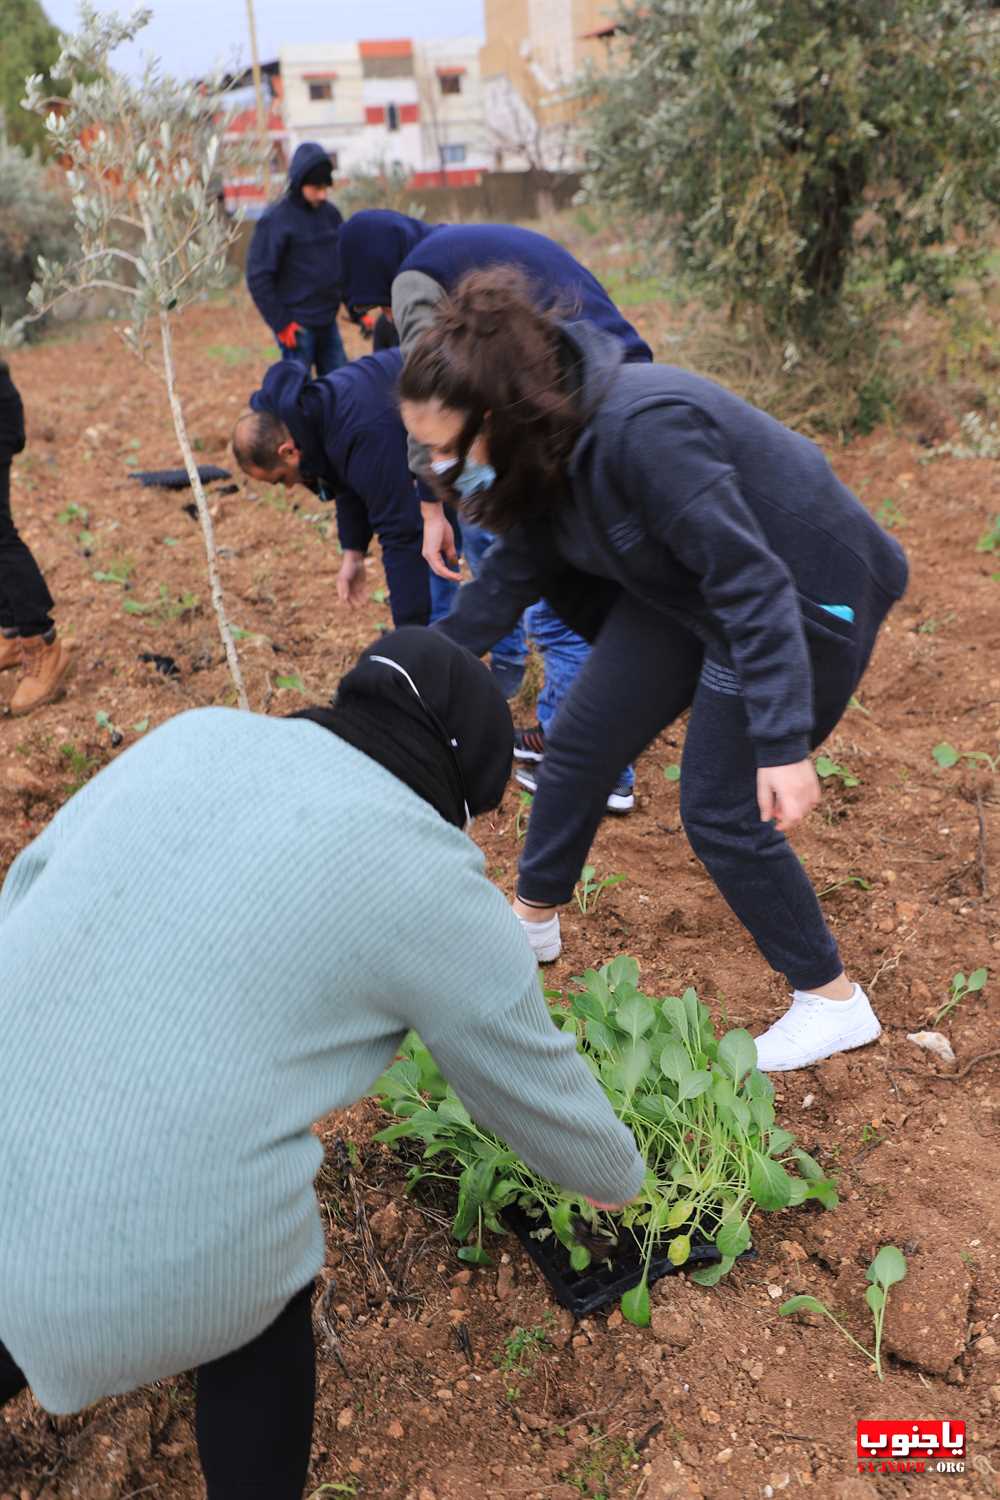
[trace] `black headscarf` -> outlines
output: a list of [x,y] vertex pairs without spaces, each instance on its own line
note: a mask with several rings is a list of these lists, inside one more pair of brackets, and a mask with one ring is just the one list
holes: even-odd
[[450,823],[463,828],[467,813],[474,816],[499,806],[508,779],[513,747],[513,728],[508,705],[493,676],[473,654],[438,632],[419,626],[404,626],[372,643],[342,680],[331,706],[307,708],[289,717],[306,718],[322,725],[378,762],[433,806]]

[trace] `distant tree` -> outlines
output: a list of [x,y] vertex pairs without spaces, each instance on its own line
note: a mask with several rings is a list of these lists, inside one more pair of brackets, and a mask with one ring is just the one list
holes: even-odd
[[636,0],[619,9],[610,70],[588,79],[588,190],[593,196],[645,218],[650,238],[669,246],[681,266],[735,309],[756,306],[772,330],[818,342],[843,302],[852,263],[893,293],[947,298],[957,276],[974,266],[1000,205],[1000,25],[982,0],[662,0]]
[[59,191],[58,180],[63,174],[54,166],[46,166],[20,148],[10,148],[0,152],[0,308],[9,321],[28,311],[27,294],[34,280],[37,258],[64,259],[71,255],[76,242],[73,212],[65,186]]
[[6,137],[7,143],[31,149],[45,142],[44,122],[21,108],[25,77],[34,74],[48,75],[60,52],[60,33],[48,19],[39,0],[0,0],[0,143]]
[[[129,349],[143,357],[151,355],[150,331],[159,337],[159,357],[178,443],[187,469],[202,525],[213,606],[240,707],[249,707],[234,640],[226,617],[211,518],[186,427],[176,376],[172,323],[186,305],[229,280],[227,251],[239,228],[219,211],[217,199],[225,127],[224,98],[208,82],[181,82],[161,74],[157,60],[149,58],[140,78],[129,78],[111,68],[110,54],[147,24],[152,12],[139,9],[126,21],[82,3],[80,33],[66,36],[51,77],[68,85],[68,98],[52,101],[40,76],[28,78],[25,107],[42,116],[52,150],[67,166],[80,250],[64,263],[40,256],[28,301],[40,317],[64,297],[105,288],[129,307],[128,321],[120,330]],[[227,148],[233,172],[262,167],[260,141],[242,136]],[[24,324],[6,332],[17,337]]]

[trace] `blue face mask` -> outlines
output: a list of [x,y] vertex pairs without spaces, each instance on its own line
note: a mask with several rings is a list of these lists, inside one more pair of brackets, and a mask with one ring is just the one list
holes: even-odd
[[[454,487],[462,498],[466,499],[477,493],[491,488],[497,477],[495,469],[490,464],[478,463],[466,459],[462,471],[454,482]],[[454,467],[455,460],[446,459],[432,462],[431,467],[436,474],[446,473]]]

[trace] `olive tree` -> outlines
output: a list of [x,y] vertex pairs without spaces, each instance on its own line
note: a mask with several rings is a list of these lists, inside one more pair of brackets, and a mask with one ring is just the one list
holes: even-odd
[[630,0],[618,10],[608,69],[585,80],[589,195],[644,218],[651,241],[669,245],[678,266],[735,309],[757,307],[771,331],[818,342],[845,300],[851,269],[896,294],[946,298],[956,278],[974,265],[1000,201],[1000,16],[980,0],[697,0]]
[[[83,4],[79,33],[66,36],[51,75],[68,89],[66,99],[49,99],[40,75],[27,78],[24,107],[42,116],[53,154],[66,166],[80,250],[64,262],[38,256],[36,281],[27,296],[38,318],[64,297],[105,288],[128,307],[128,319],[119,329],[128,347],[142,358],[159,358],[177,439],[195,498],[204,538],[212,601],[240,707],[249,707],[235,644],[226,616],[211,517],[189,438],[177,384],[172,323],[187,304],[228,280],[227,250],[238,228],[220,212],[217,200],[223,153],[237,150],[223,143],[225,102],[219,88],[203,82],[176,80],[164,75],[155,59],[149,58],[140,77],[130,78],[112,68],[109,55],[122,43],[132,40],[152,15],[140,8],[126,21]],[[246,156],[259,166],[260,146],[251,140],[238,148]]]

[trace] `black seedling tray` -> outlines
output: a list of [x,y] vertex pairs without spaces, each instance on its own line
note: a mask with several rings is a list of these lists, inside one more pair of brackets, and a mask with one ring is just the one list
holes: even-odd
[[[631,1243],[617,1261],[593,1262],[584,1272],[576,1272],[570,1265],[569,1252],[553,1233],[541,1241],[532,1234],[547,1223],[544,1219],[532,1219],[515,1206],[501,1212],[500,1218],[522,1244],[549,1284],[557,1301],[578,1320],[616,1301],[626,1292],[637,1285],[642,1277],[642,1262],[638,1246]],[[662,1254],[654,1254],[650,1262],[648,1278],[649,1285],[662,1278],[688,1269],[715,1264],[721,1260],[721,1254],[709,1240],[694,1234],[690,1254],[683,1266],[676,1266],[669,1260],[665,1247]],[[750,1248],[739,1259],[752,1257],[755,1253]]]
[[[190,480],[185,468],[148,471],[133,471],[129,477],[139,482],[145,487],[156,487],[175,490],[190,487]],[[208,483],[218,480],[232,478],[231,471],[222,467],[213,465],[200,465],[197,470],[202,483]]]

